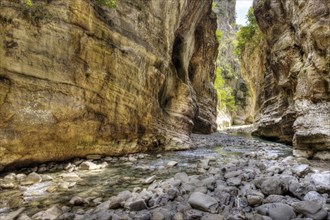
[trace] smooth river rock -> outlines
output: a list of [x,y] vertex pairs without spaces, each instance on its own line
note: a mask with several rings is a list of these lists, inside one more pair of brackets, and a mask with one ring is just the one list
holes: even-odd
[[259,214],[271,217],[272,219],[273,220],[290,220],[295,217],[295,214],[292,207],[288,205],[281,203],[269,203],[271,204],[267,204],[257,207],[256,209]]
[[213,198],[207,195],[200,192],[195,192],[190,195],[188,202],[192,207],[199,210],[208,212],[212,213],[216,213],[217,211],[218,206],[218,202]]

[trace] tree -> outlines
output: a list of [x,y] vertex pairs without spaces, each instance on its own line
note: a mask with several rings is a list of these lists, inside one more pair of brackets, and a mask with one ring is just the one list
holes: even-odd
[[251,43],[254,47],[258,45],[261,39],[261,32],[257,24],[253,9],[252,7],[251,7],[248,12],[247,17],[248,21],[246,26],[241,27],[237,34],[235,44],[235,53],[240,56],[245,49],[247,42]]

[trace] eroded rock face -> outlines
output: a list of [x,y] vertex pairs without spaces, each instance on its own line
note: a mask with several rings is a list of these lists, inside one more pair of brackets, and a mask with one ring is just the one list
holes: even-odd
[[207,133],[215,131],[216,103],[216,94],[213,87],[214,75],[214,63],[217,53],[217,43],[214,35],[216,28],[216,18],[211,15],[211,0],[201,1],[197,0],[161,1],[124,0],[118,1],[115,9],[101,7],[93,1],[85,0],[59,1],[35,1],[31,9],[16,1],[2,0],[0,15],[1,44],[0,57],[0,167],[53,160],[61,160],[91,154],[116,155],[159,148],[173,149],[190,147],[189,135],[193,129],[198,132]]
[[277,0],[256,0],[254,4],[255,13],[259,25],[266,38],[266,67],[263,90],[261,96],[262,101],[261,110],[257,120],[258,129],[256,135],[294,144],[294,153],[299,156],[312,157],[315,153],[323,155],[330,150],[330,79],[329,68],[330,28],[329,1],[325,0],[292,1],[288,0],[283,1]]

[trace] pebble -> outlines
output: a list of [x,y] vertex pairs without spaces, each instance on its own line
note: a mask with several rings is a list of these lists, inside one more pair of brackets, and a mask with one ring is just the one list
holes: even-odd
[[21,184],[24,185],[31,185],[33,184],[42,182],[42,177],[38,174],[34,172],[33,172],[29,174]]
[[170,168],[175,166],[179,163],[175,161],[171,161],[169,162],[168,162],[166,166]]
[[149,177],[146,179],[145,178],[144,184],[150,184],[155,181],[156,177],[154,174],[153,176]]
[[79,169],[82,170],[94,170],[99,169],[102,167],[94,163],[89,161],[84,161],[86,162],[82,162],[79,166]]
[[63,173],[65,174],[61,174],[60,177],[64,180],[62,181],[71,182],[75,182],[83,180],[75,173]]

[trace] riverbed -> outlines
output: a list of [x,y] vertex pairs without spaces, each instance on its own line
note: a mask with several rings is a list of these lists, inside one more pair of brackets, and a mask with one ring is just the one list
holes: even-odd
[[[259,161],[264,163],[265,169],[279,165],[284,158],[292,164],[307,164],[309,172],[324,173],[330,172],[330,163],[319,161],[310,161],[303,159],[293,159],[292,154],[292,147],[287,145],[262,140],[253,138],[227,134],[222,131],[211,135],[191,135],[196,147],[190,150],[182,151],[155,153],[144,153],[124,156],[119,158],[113,157],[103,157],[99,155],[92,155],[87,158],[78,158],[62,163],[52,163],[26,168],[10,173],[4,174],[0,180],[2,188],[0,192],[0,217],[4,219],[16,210],[21,208],[19,215],[34,217],[38,219],[35,215],[54,206],[64,208],[63,213],[72,213],[74,218],[85,215],[89,211],[124,191],[138,193],[149,188],[151,184],[165,182],[179,173],[184,173],[189,176],[210,175],[217,175],[211,171],[238,161],[242,158],[246,161]],[[41,177],[35,177],[35,182],[24,182],[31,172]],[[72,199],[76,197],[82,200],[77,206]],[[272,176],[285,171],[273,171]],[[153,218],[152,212],[149,218]],[[84,169],[83,163],[87,164]],[[283,169],[288,165],[284,164]],[[150,210],[149,206],[145,209]]]

